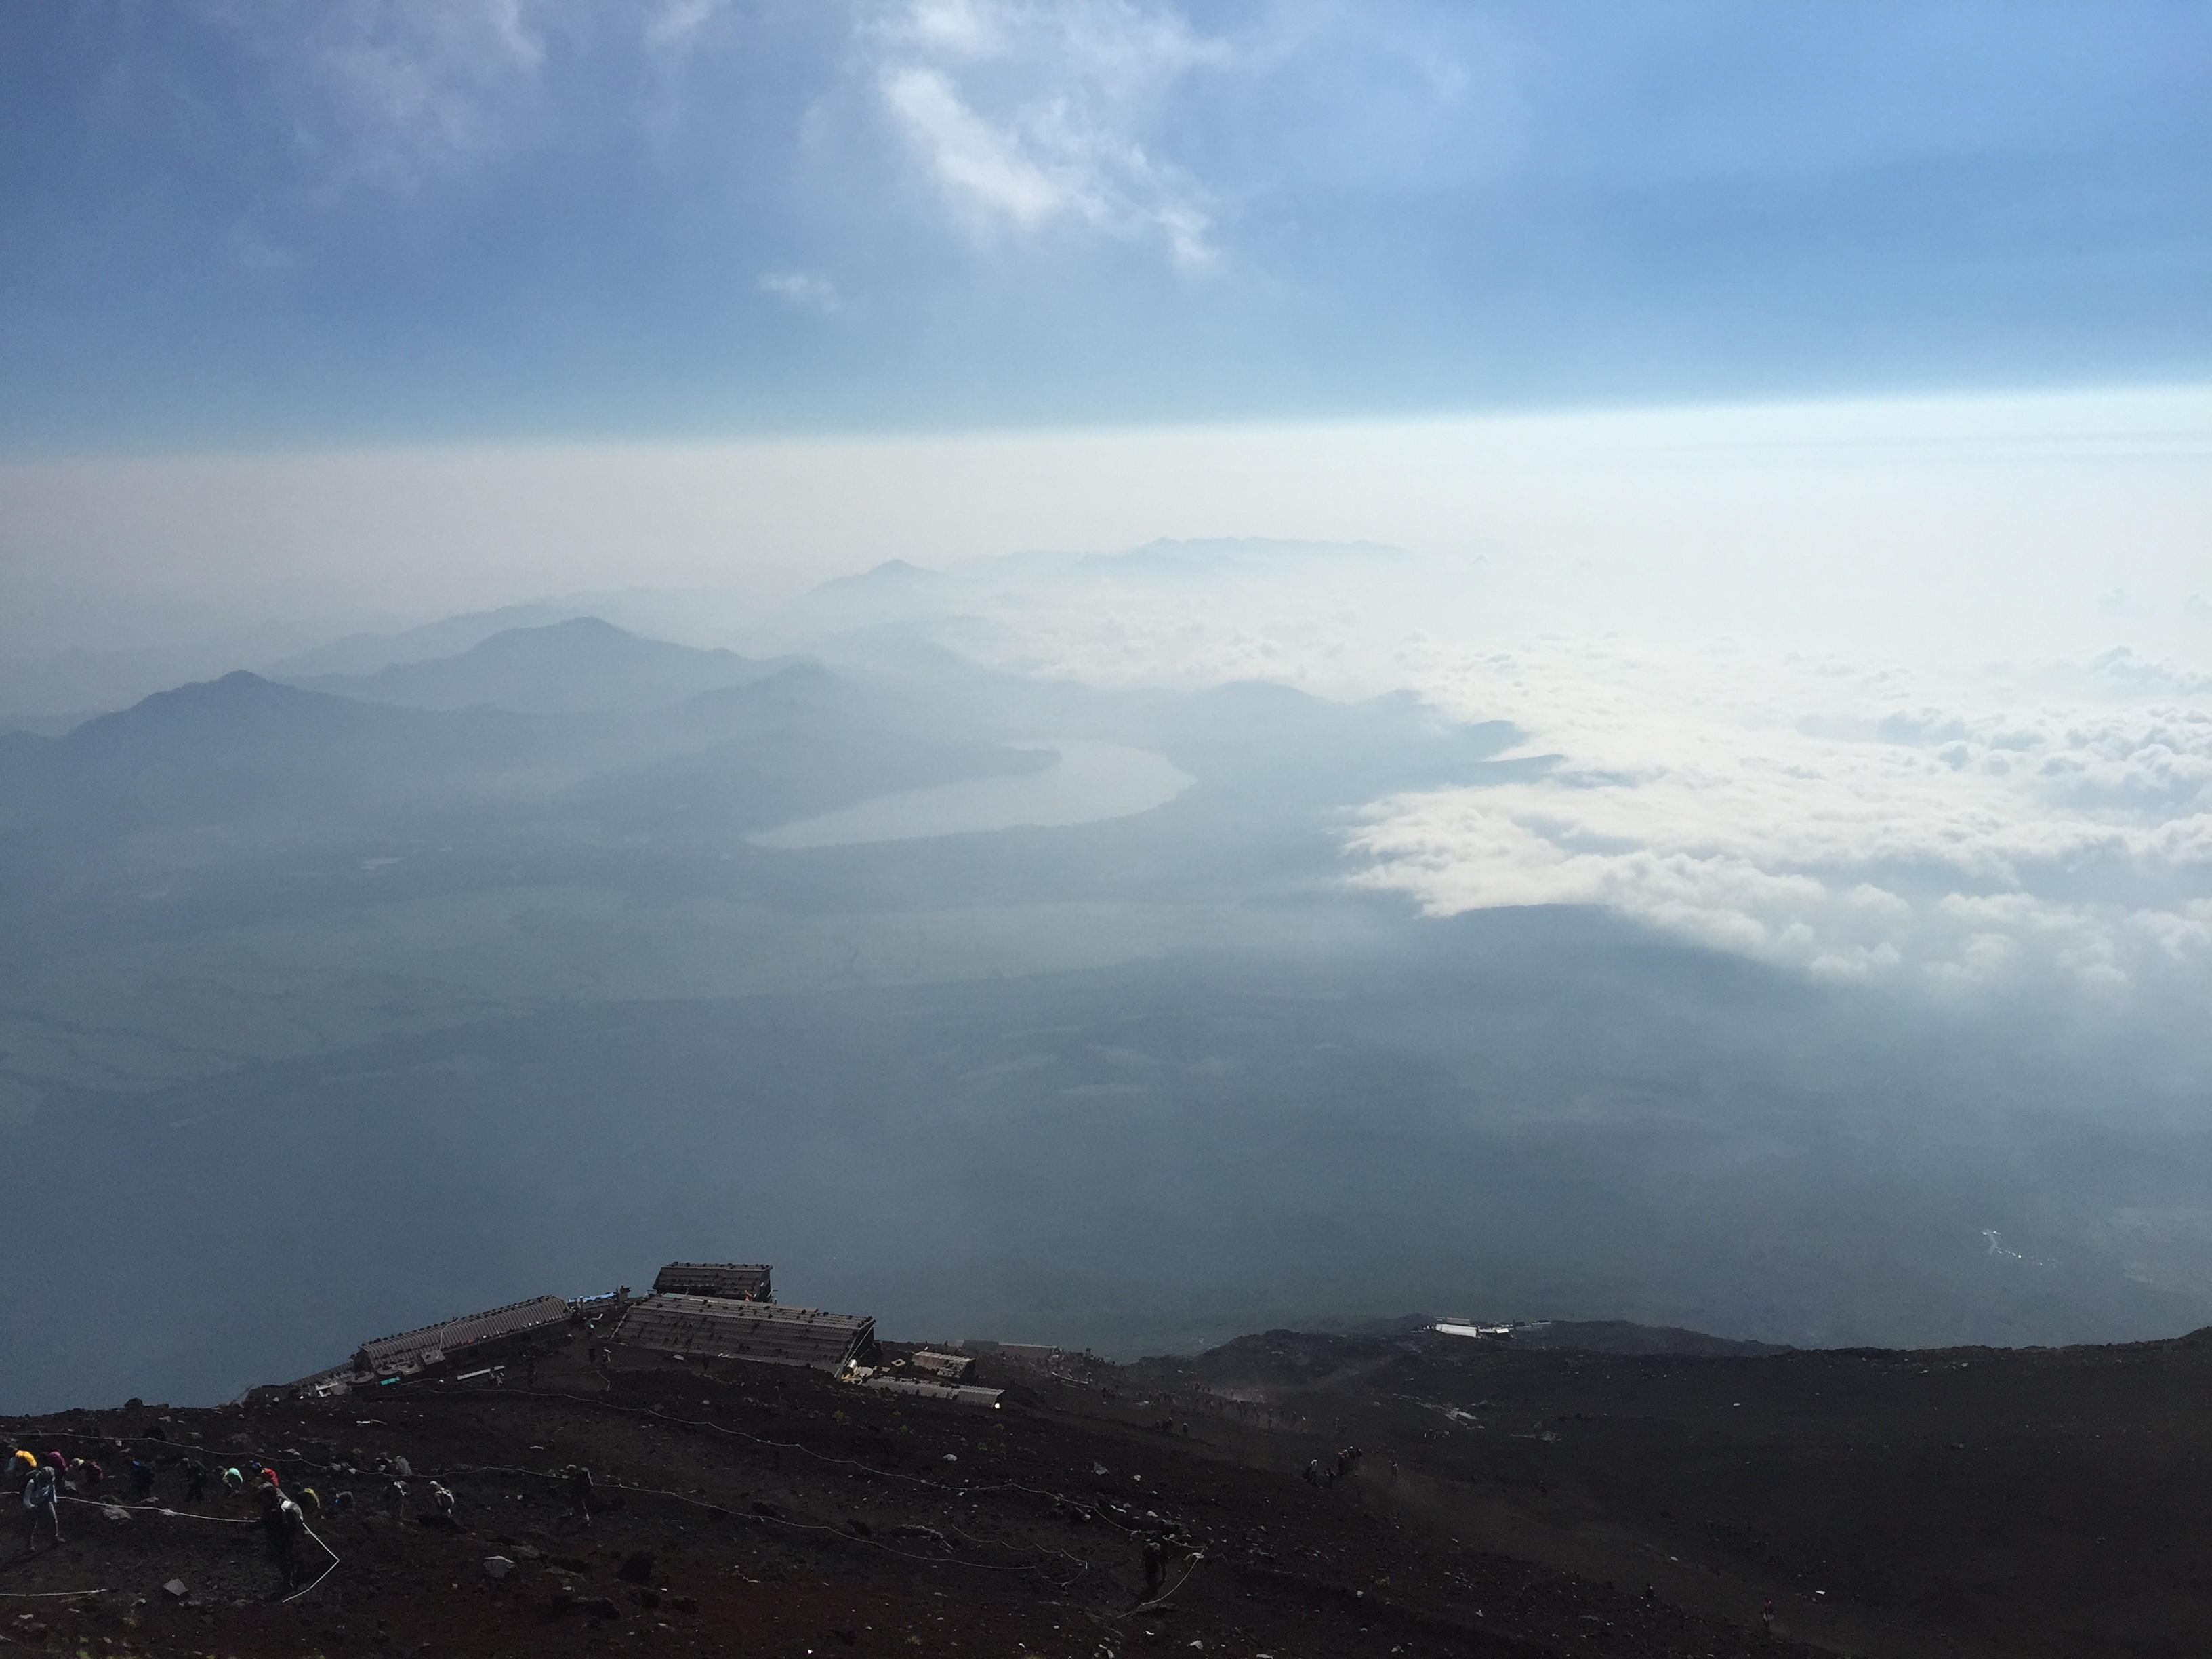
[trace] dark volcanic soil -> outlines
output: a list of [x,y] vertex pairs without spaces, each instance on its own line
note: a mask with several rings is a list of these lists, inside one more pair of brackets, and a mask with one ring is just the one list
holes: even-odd
[[[26,1559],[18,1532],[0,1554],[0,1638],[33,1650],[90,1655],[702,1653],[1099,1656],[1149,1650],[1242,1656],[1741,1655],[1824,1650],[1856,1654],[2198,1654],[2212,1649],[2212,1538],[2201,1476],[2212,1336],[2102,1350],[1711,1356],[1540,1350],[1420,1333],[1382,1338],[1255,1336],[1197,1358],[1128,1365],[985,1351],[981,1381],[1009,1389],[1000,1410],[881,1395],[802,1371],[626,1357],[610,1373],[586,1367],[580,1344],[541,1364],[532,1388],[414,1382],[327,1402],[195,1411],[136,1407],[0,1424],[21,1444],[99,1458],[111,1503],[65,1505],[64,1545]],[[185,1506],[175,1462],[161,1468],[153,1506],[112,1502],[131,1455],[174,1460],[186,1451],[246,1468],[266,1463],[327,1506],[314,1528],[339,1560],[310,1591],[286,1602],[242,1498]],[[589,1527],[575,1525],[553,1473],[572,1460],[592,1468],[601,1498]],[[1144,1603],[1140,1542],[1149,1529],[1170,1538],[1166,1594]],[[458,1531],[422,1522],[432,1474],[459,1495]],[[1365,1454],[1326,1486],[1297,1473],[1355,1443]],[[380,1457],[411,1465],[404,1510],[387,1514]],[[351,1516],[327,1511],[340,1489],[356,1495]]]

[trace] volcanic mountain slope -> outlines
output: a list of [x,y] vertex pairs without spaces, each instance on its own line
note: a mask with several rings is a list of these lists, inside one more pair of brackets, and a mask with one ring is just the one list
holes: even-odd
[[[637,1650],[694,1653],[1103,1656],[1151,1649],[1249,1656],[1529,1655],[1549,1651],[1720,1656],[1771,1651],[1752,1627],[1470,1547],[1371,1504],[1353,1481],[1327,1491],[1297,1479],[1305,1441],[1290,1436],[1253,1462],[1212,1431],[1232,1420],[1169,1435],[1131,1419],[1137,1403],[1001,1361],[985,1367],[1013,1386],[999,1410],[886,1395],[792,1369],[618,1357],[611,1369],[586,1366],[581,1337],[504,1389],[416,1382],[331,1401],[201,1411],[139,1407],[9,1424],[20,1443],[98,1456],[116,1489],[131,1456],[163,1458],[152,1504],[76,1502],[64,1509],[64,1543],[27,1559],[11,1546],[0,1576],[9,1640],[34,1650],[176,1656],[327,1653],[579,1654]],[[315,1487],[324,1509],[305,1559],[321,1582],[285,1602],[245,1498],[183,1503],[182,1457],[276,1469],[293,1492]],[[573,1461],[592,1469],[596,1495],[590,1525],[574,1524],[557,1471]],[[1145,1597],[1143,1539],[1157,1532],[1168,1545],[1162,1595]],[[423,1522],[434,1475],[458,1495],[457,1527]],[[404,1457],[410,1471],[404,1504],[389,1503],[390,1460]],[[356,1494],[349,1516],[330,1512],[338,1490]]]
[[1364,1489],[1407,1523],[1589,1577],[1654,1584],[1662,1600],[1728,1616],[1772,1599],[1780,1629],[1835,1651],[1870,1655],[2195,1655],[2212,1651],[2212,1425],[2203,1407],[2212,1382],[2212,1328],[2171,1341],[2072,1348],[1788,1351],[1719,1355],[1689,1332],[1656,1352],[1635,1327],[1558,1325],[1530,1334],[1544,1344],[1583,1340],[1595,1351],[1418,1333],[1381,1338],[1311,1337],[1284,1331],[1240,1340],[1194,1358],[1144,1361],[1097,1387],[1155,1401],[1218,1402],[1270,1439],[1289,1426],[1311,1439],[1365,1444]]
[[[64,1510],[65,1543],[0,1566],[7,1638],[33,1650],[118,1655],[605,1652],[1109,1655],[1151,1649],[1244,1656],[1739,1655],[1823,1651],[1870,1656],[2201,1654],[2212,1621],[2203,1467],[2212,1332],[2167,1343],[2075,1350],[1712,1353],[1652,1352],[1686,1345],[1590,1328],[1611,1353],[1437,1335],[1249,1337],[1202,1355],[1115,1365],[1082,1355],[975,1344],[981,1382],[1007,1390],[998,1410],[879,1394],[801,1370],[617,1352],[591,1365],[585,1332],[495,1387],[415,1380],[337,1399],[194,1411],[137,1406],[0,1425],[22,1445],[99,1457],[114,1491],[132,1455],[160,1463],[153,1504],[78,1502]],[[283,1601],[244,1498],[183,1504],[180,1461],[187,1456],[268,1466],[324,1501],[306,1594]],[[597,1492],[588,1527],[569,1516],[560,1469],[588,1465]],[[1158,1534],[1169,1559],[1162,1595],[1145,1596],[1143,1540]],[[434,1475],[458,1495],[457,1525],[425,1518]],[[404,1501],[391,1502],[392,1459],[409,1465]],[[352,1515],[328,1512],[339,1489],[356,1495]]]

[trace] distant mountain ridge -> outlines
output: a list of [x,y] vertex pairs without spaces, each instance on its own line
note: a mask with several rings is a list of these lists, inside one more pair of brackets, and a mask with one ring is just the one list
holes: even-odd
[[704,693],[754,683],[787,665],[789,659],[758,661],[725,649],[702,649],[646,638],[590,616],[538,626],[509,629],[490,635],[454,655],[388,665],[373,672],[292,678],[289,684],[366,702],[427,710],[492,708],[529,714],[641,712],[673,706]]
[[460,653],[498,633],[545,626],[575,618],[582,613],[576,606],[540,600],[457,615],[392,633],[356,633],[264,665],[260,672],[270,679],[299,682],[323,677],[368,675],[392,665],[425,661]]

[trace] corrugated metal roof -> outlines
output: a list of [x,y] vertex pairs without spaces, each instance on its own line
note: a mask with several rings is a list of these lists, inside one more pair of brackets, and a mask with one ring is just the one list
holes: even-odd
[[818,1310],[696,1296],[656,1293],[632,1304],[611,1334],[612,1341],[666,1353],[742,1359],[840,1370],[873,1343],[873,1321],[868,1316],[834,1315]]
[[436,1363],[427,1356],[448,1354],[475,1344],[566,1322],[569,1304],[562,1297],[548,1295],[362,1343],[356,1359],[365,1359],[370,1370],[386,1370],[404,1363]]
[[975,1386],[939,1382],[916,1378],[888,1376],[879,1374],[861,1379],[860,1386],[901,1395],[915,1395],[981,1407],[996,1408],[1003,1390]]
[[770,1264],[745,1264],[672,1262],[662,1267],[654,1282],[653,1290],[658,1292],[763,1302],[770,1300]]
[[970,1356],[949,1354],[923,1348],[909,1356],[909,1363],[913,1367],[930,1374],[935,1380],[963,1383],[974,1373],[976,1361]]

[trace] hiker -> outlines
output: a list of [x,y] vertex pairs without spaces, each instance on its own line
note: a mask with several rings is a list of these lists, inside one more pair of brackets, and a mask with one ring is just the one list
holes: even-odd
[[1772,1639],[1775,1618],[1775,1610],[1771,1598],[1764,1601],[1760,1616],[1767,1639]]
[[454,1495],[450,1490],[434,1479],[431,1483],[431,1498],[437,1512],[449,1522],[453,1518],[455,1505]]
[[562,1472],[573,1512],[581,1524],[589,1525],[591,1519],[589,1505],[592,1492],[592,1477],[587,1468],[571,1462]]
[[104,1467],[90,1458],[77,1459],[72,1465],[71,1473],[76,1490],[97,1496],[97,1489],[105,1480]]
[[404,1514],[406,1503],[407,1492],[404,1482],[396,1479],[389,1483],[386,1490],[386,1495],[388,1510],[395,1516]]
[[306,1528],[306,1517],[300,1505],[289,1498],[280,1499],[276,1516],[276,1535],[280,1566],[287,1589],[296,1586],[299,1576],[298,1539]]
[[1166,1562],[1164,1547],[1160,1538],[1156,1534],[1147,1537],[1141,1549],[1146,1586],[1144,1600],[1150,1601],[1158,1596],[1164,1579]]
[[36,1466],[24,1492],[22,1502],[30,1513],[27,1551],[34,1553],[38,1533],[43,1522],[56,1547],[62,1541],[58,1528],[58,1475],[51,1465]]
[[130,1468],[131,1489],[135,1498],[143,1501],[151,1497],[154,1486],[155,1472],[150,1465],[140,1459],[132,1459]]
[[15,1451],[9,1461],[9,1468],[15,1487],[19,1495],[25,1490],[31,1477],[38,1467],[38,1459],[29,1450],[18,1449]]
[[262,1509],[261,1521],[271,1559],[288,1589],[295,1586],[297,1577],[297,1555],[296,1542],[299,1528],[304,1525],[304,1516],[298,1505],[283,1495],[281,1488],[273,1480],[263,1483],[256,1492]]
[[349,1515],[355,1506],[354,1496],[350,1490],[341,1490],[334,1494],[332,1504],[333,1512],[341,1516]]
[[322,1504],[315,1489],[311,1486],[302,1488],[301,1496],[306,1501],[302,1505],[303,1510],[311,1507],[318,1519],[322,1515]]
[[233,1466],[224,1469],[222,1477],[222,1483],[228,1495],[244,1492],[246,1482],[243,1475],[238,1467]]
[[197,1503],[205,1500],[207,1485],[211,1471],[198,1458],[187,1460],[185,1468],[186,1482],[185,1502]]
[[534,1388],[537,1382],[538,1364],[538,1357],[534,1351],[526,1355],[526,1386]]

